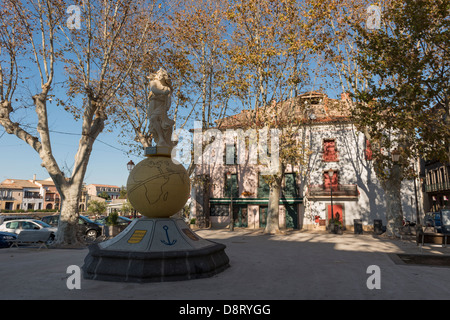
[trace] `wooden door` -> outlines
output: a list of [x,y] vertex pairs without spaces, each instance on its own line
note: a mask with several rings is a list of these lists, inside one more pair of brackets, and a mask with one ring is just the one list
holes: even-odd
[[[333,216],[335,220],[339,220],[341,223],[342,226],[343,224],[343,206],[338,204],[333,204]],[[328,220],[331,219],[332,215],[331,205],[329,203],[328,208]]]
[[237,205],[233,205],[234,225],[236,227],[248,227],[248,221],[247,206]]
[[293,205],[285,205],[285,214],[286,228],[298,229],[298,216],[297,207],[294,203]]

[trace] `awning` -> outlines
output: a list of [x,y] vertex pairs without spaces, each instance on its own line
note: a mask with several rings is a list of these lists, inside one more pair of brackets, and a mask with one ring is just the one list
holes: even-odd
[[[268,205],[269,201],[269,198],[232,198],[233,204],[240,205],[238,204],[263,205]],[[294,198],[280,198],[279,203],[280,205],[293,204],[303,203],[303,198],[301,197],[298,197]],[[230,198],[210,198],[209,200],[210,204],[230,204],[231,200]]]

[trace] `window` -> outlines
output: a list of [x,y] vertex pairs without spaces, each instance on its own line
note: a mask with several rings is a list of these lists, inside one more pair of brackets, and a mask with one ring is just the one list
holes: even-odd
[[238,184],[237,179],[237,174],[231,174],[231,176],[229,180],[226,175],[225,178],[225,197],[229,197],[238,198],[239,196]]
[[210,214],[210,216],[228,216],[229,214],[229,206],[227,205],[211,205]]
[[335,139],[327,139],[323,141],[323,161],[338,161],[337,152],[336,150]]
[[328,171],[325,171],[324,174],[323,179],[324,177],[324,188],[330,188],[331,184],[333,186],[333,190],[335,190],[338,185],[338,172],[336,171],[335,170],[331,181],[330,183],[330,179]]
[[237,164],[237,160],[236,147],[234,144],[230,145],[226,144],[225,147],[225,152],[224,156],[223,163],[228,165],[231,164]]
[[297,197],[296,177],[295,173],[286,173],[284,179],[285,179],[284,184],[283,191],[283,195],[286,197]]
[[19,225],[19,222],[17,221],[13,221],[15,222],[10,222],[6,224],[6,228],[9,229],[18,229]]
[[269,185],[262,174],[259,174],[258,181],[258,185],[257,196],[260,198],[268,198],[270,193],[270,187]]
[[27,230],[39,229],[39,227],[33,223],[28,221],[23,221],[22,224],[22,229],[29,229]]

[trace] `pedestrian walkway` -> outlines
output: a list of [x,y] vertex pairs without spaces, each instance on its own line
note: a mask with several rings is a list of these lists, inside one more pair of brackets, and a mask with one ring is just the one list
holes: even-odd
[[[292,231],[279,235],[265,235],[258,231],[237,228],[232,232],[225,230],[196,230],[198,236],[227,245],[226,252],[230,260],[230,267],[223,272],[210,278],[186,281],[144,284],[107,282],[81,279],[80,288],[70,290],[67,286],[67,280],[73,273],[67,271],[69,266],[82,266],[89,249],[56,249],[14,248],[0,249],[0,299],[101,299],[190,300],[269,300],[370,299],[447,299],[450,293],[450,269],[446,267],[428,266],[407,264],[396,256],[403,253],[442,256],[450,256],[450,247],[427,246],[421,251],[413,240],[394,240],[368,234],[357,235],[350,233],[336,235],[323,232]],[[375,282],[380,288],[370,288]]]

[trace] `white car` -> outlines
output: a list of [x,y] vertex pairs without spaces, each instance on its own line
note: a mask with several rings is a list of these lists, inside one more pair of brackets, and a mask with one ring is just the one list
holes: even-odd
[[50,236],[50,240],[54,239],[57,229],[57,228],[49,225],[42,221],[34,219],[21,219],[17,220],[13,220],[7,221],[0,225],[0,231],[3,231],[18,234],[23,230],[30,230],[38,232],[42,230],[48,230],[52,231],[52,235]]

